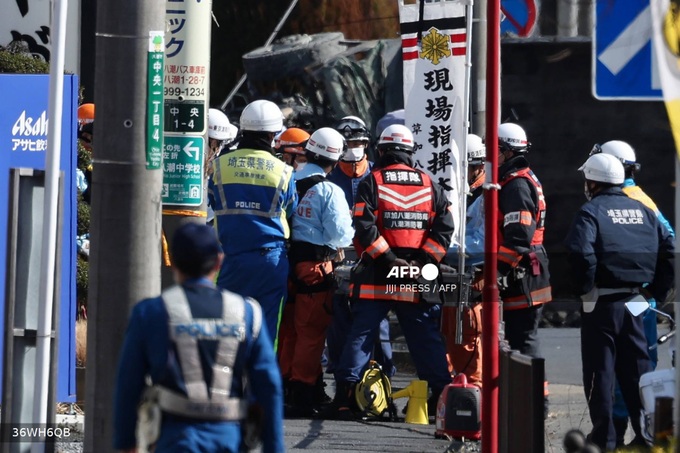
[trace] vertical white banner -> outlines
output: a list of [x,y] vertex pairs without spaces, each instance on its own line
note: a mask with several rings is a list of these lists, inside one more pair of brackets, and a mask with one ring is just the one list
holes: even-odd
[[465,83],[467,43],[468,39],[466,14],[468,2],[464,0],[455,0],[424,4],[423,18],[420,18],[420,4],[405,5],[400,1],[400,15],[404,80],[405,124],[412,130],[416,144],[415,167],[427,172],[445,191],[452,206],[457,231],[461,221],[460,191],[465,189],[461,176],[464,171],[465,159],[466,120],[467,100]]

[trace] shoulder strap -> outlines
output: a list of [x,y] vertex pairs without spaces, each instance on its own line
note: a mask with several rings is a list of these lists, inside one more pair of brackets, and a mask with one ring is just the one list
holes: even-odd
[[320,182],[326,179],[326,175],[313,175],[296,181],[296,186],[298,194],[298,198],[301,200],[309,189]]
[[175,331],[178,326],[190,324],[193,320],[191,310],[185,292],[181,286],[177,285],[163,291],[162,298],[169,317],[169,336],[176,344],[179,360],[188,397],[192,399],[205,400],[208,396],[208,390],[205,381],[198,351],[197,338],[191,335],[176,335]]
[[222,320],[225,324],[237,326],[238,331],[238,335],[222,336],[218,341],[217,350],[215,360],[213,366],[213,376],[210,390],[211,400],[216,401],[226,400],[230,397],[236,359],[240,343],[245,340],[245,303],[242,297],[228,291],[221,291],[223,305],[222,316]]

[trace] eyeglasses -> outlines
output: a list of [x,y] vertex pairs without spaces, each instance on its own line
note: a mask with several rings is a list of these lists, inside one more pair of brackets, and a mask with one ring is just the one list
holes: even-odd
[[603,151],[601,145],[597,144],[595,144],[591,150],[589,154],[589,156],[590,156],[604,152]]

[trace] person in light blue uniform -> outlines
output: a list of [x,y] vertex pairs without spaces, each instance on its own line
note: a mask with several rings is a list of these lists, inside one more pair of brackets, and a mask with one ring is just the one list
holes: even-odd
[[275,357],[266,326],[262,324],[262,312],[256,301],[216,288],[213,281],[222,261],[223,255],[214,230],[206,225],[189,223],[177,228],[171,243],[172,264],[177,285],[167,289],[158,297],[143,300],[133,308],[120,355],[114,397],[114,431],[113,448],[127,452],[136,452],[140,440],[136,436],[138,409],[146,387],[145,378],[149,376],[158,396],[158,405],[162,413],[159,437],[155,444],[155,451],[167,453],[180,452],[242,452],[242,425],[248,412],[261,414],[262,452],[276,453],[284,451],[282,415],[282,388]]
[[281,110],[270,101],[259,100],[251,103],[243,110],[240,120],[242,135],[238,149],[215,159],[208,192],[210,204],[215,212],[215,223],[224,252],[226,256],[218,277],[218,286],[244,296],[255,298],[262,306],[266,324],[275,348],[281,314],[287,295],[287,280],[289,269],[286,242],[290,234],[288,219],[297,207],[297,195],[291,167],[275,157],[272,148],[272,141],[276,133],[283,127]]
[[[640,171],[641,166],[636,160],[636,154],[633,148],[625,141],[613,140],[600,145],[595,145],[590,154],[601,152],[612,155],[622,162],[625,172],[625,177],[622,187],[623,192],[629,197],[641,202],[655,213],[658,219],[674,238],[674,231],[670,223],[661,212],[653,201],[636,183],[634,179],[635,174]],[[625,433],[628,425],[628,412],[618,382],[615,388],[614,417],[614,424],[617,435],[617,447],[623,446]],[[648,346],[656,345],[657,340],[657,322],[656,313],[651,310],[647,310],[644,315],[643,322]],[[658,362],[658,353],[656,348],[648,350],[654,370]],[[656,308],[656,301],[652,298],[648,300],[652,308]]]
[[333,311],[332,302],[336,284],[333,272],[333,260],[337,258],[338,250],[350,245],[354,233],[350,212],[343,191],[335,184],[327,180],[326,176],[337,163],[344,151],[344,139],[338,132],[330,128],[321,128],[312,134],[305,146],[307,165],[295,173],[296,183],[300,200],[294,216],[290,255],[296,292],[294,314],[294,322],[296,337],[293,349],[290,374],[290,409],[286,411],[286,416],[311,417],[316,413],[324,401],[309,396],[324,397],[316,386],[323,374],[320,363],[326,338],[326,330],[331,322]]

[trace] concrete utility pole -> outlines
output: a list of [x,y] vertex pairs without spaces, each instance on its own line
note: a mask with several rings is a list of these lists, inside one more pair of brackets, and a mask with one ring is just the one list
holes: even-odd
[[93,148],[93,188],[92,192],[90,274],[87,351],[85,452],[113,452],[112,441],[113,390],[119,353],[130,309],[138,300],[160,294],[161,208],[162,173],[160,169],[160,145],[156,157],[157,169],[149,169],[147,142],[147,105],[150,31],[165,31],[165,2],[161,0],[100,0],[97,4],[97,27],[95,73],[95,102],[97,110]]
[[485,135],[486,125],[485,117],[486,113],[486,80],[487,58],[487,0],[475,0],[473,7],[472,50],[472,64],[471,91],[470,95],[471,103],[471,132],[482,137]]

